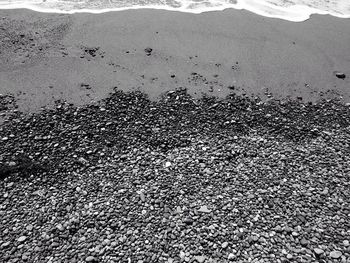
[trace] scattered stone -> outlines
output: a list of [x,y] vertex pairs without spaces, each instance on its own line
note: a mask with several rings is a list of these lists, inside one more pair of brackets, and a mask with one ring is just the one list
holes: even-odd
[[235,260],[236,256],[232,253],[231,252],[228,256],[228,260],[232,261]]
[[207,213],[211,213],[211,210],[208,209],[206,205],[202,206],[201,206],[199,210],[198,208],[198,212]]
[[145,202],[146,200],[145,195],[141,190],[140,194],[140,198],[142,202]]
[[309,241],[304,238],[303,237],[300,241],[300,244],[303,246],[307,246],[309,243]]
[[4,242],[1,246],[1,248],[6,248],[10,246],[10,242],[8,241],[9,242]]
[[57,226],[56,224],[56,228],[60,231],[64,231],[64,228],[62,224],[58,224]]
[[340,258],[342,256],[342,252],[338,251],[333,251],[330,253],[330,257],[336,259]]
[[22,236],[20,237],[19,237],[17,241],[21,243],[25,241],[27,238],[26,236]]
[[229,244],[228,242],[223,242],[221,246],[223,249],[227,248]]
[[12,161],[11,162],[10,161],[8,165],[11,167],[12,167],[16,166],[16,162]]
[[324,253],[324,250],[317,248],[315,248],[314,251],[316,255],[320,255]]
[[335,72],[336,77],[340,79],[345,79],[346,77],[346,75],[342,72]]
[[195,256],[195,260],[200,263],[203,263],[206,259],[206,257],[204,256]]
[[153,50],[152,48],[148,47],[144,49],[146,50],[145,51],[148,57],[149,56],[150,56]]
[[85,260],[87,262],[98,262],[96,258],[92,256],[88,256]]

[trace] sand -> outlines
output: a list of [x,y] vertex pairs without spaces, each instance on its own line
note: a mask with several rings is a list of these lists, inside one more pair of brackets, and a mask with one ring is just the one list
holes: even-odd
[[[323,98],[342,98],[346,102],[350,101],[350,20],[317,15],[302,23],[295,23],[272,18],[265,18],[246,11],[230,10],[197,14],[193,14],[156,10],[134,10],[101,14],[77,14],[71,15],[39,13],[27,10],[0,10],[0,94],[13,94],[18,100],[19,109],[23,111],[34,111],[61,99],[80,105],[105,98],[115,87],[125,91],[138,89],[146,92],[152,98],[156,98],[167,90],[173,90],[179,87],[186,87],[191,95],[200,96],[204,93],[224,97],[231,92],[263,97],[270,93],[277,98],[296,97],[313,101]],[[347,77],[341,80],[334,75],[336,71],[343,72]],[[151,48],[152,52],[146,53],[145,48]]]

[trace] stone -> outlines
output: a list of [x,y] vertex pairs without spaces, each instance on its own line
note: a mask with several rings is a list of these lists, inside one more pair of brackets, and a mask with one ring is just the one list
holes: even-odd
[[195,256],[196,261],[200,263],[203,263],[206,259],[206,257],[204,256]]
[[286,257],[288,258],[286,259],[290,259],[289,260],[293,258],[293,255],[289,254],[288,253]]
[[231,252],[228,256],[228,260],[233,261],[235,259],[235,255],[232,253]]
[[340,79],[345,79],[346,77],[345,73],[341,72],[335,72],[336,77]]
[[2,244],[1,247],[1,248],[5,248],[9,247],[10,243],[11,242],[6,242]]
[[20,237],[19,237],[17,241],[22,243],[23,242],[28,238],[26,236],[22,236]]
[[304,238],[303,237],[300,241],[300,244],[303,246],[307,246],[309,243],[309,241]]
[[92,256],[88,256],[85,260],[87,262],[97,262],[97,259],[96,258]]
[[11,161],[11,163],[10,161],[8,165],[11,167],[16,166],[16,163],[13,161]]
[[221,245],[223,249],[227,248],[229,244],[228,242],[223,242],[222,245]]
[[64,231],[64,226],[63,228],[62,224],[59,224],[55,227],[60,231]]
[[165,167],[167,168],[171,166],[171,161],[170,163],[169,161],[165,163]]
[[194,222],[193,221],[191,218],[185,218],[183,221],[185,224],[190,225]]
[[206,213],[210,213],[212,211],[208,209],[206,205],[203,206],[201,206],[199,210],[198,208],[198,212]]
[[142,202],[145,202],[146,198],[145,200],[145,196],[143,192],[140,192],[140,198]]
[[349,246],[349,240],[344,240],[343,243],[344,246],[347,247]]
[[342,252],[338,251],[333,251],[330,253],[330,257],[336,259],[340,258],[342,256]]
[[146,47],[144,51],[147,53],[148,56],[150,56],[152,51],[153,51],[153,49],[149,47],[147,47],[147,49]]
[[324,253],[324,251],[322,249],[316,248],[315,247],[314,251],[316,255],[320,255]]
[[26,228],[27,231],[32,231],[33,229],[33,225],[29,224]]

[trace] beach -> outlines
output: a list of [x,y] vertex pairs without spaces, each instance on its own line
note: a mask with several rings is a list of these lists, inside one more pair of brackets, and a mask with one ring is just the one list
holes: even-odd
[[[187,88],[191,94],[199,96],[203,92],[223,98],[233,90],[242,94],[265,96],[265,93],[271,93],[278,98],[287,96],[296,97],[314,101],[323,97],[343,97],[345,101],[349,101],[349,78],[340,79],[335,76],[335,72],[341,72],[349,76],[349,55],[350,30],[347,19],[315,15],[309,20],[302,23],[292,23],[284,20],[261,17],[245,11],[233,10],[203,13],[198,15],[157,10],[133,10],[100,14],[77,14],[73,15],[38,13],[26,10],[1,10],[1,25],[2,43],[0,77],[1,81],[0,94],[14,94],[19,100],[20,109],[36,110],[58,99],[64,99],[81,105],[104,98],[115,87],[125,91],[142,89],[154,99],[163,92],[181,87]],[[151,55],[145,52],[146,47],[152,49]]]
[[263,17],[241,10],[231,10],[194,14],[156,10],[133,10],[100,14],[59,14],[39,13],[27,10],[0,10],[0,25],[0,258],[0,262],[102,262],[153,263],[302,262],[350,262],[350,99],[349,95],[350,57],[349,47],[350,37],[349,19],[315,15],[309,20],[299,23]]

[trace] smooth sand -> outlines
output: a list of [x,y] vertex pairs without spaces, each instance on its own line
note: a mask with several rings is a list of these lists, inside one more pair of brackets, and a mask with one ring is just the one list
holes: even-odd
[[[114,87],[125,90],[141,89],[154,98],[166,91],[181,87],[187,87],[190,93],[200,95],[204,92],[222,97],[231,92],[228,86],[235,86],[235,92],[263,96],[267,91],[272,93],[278,98],[289,96],[294,97],[302,97],[307,100],[318,100],[323,91],[326,97],[343,97],[345,101],[350,101],[350,20],[317,15],[302,23],[296,23],[263,17],[244,11],[232,10],[204,13],[198,15],[157,10],[134,10],[101,14],[84,14],[66,15],[37,13],[27,10],[0,10],[0,93],[5,94],[10,93],[19,98],[18,104],[23,111],[34,110],[51,103],[57,99],[63,99],[79,104],[95,101],[107,96]],[[343,80],[335,76],[334,71],[344,72],[348,77]],[[149,57],[144,49],[148,47],[154,49]]]

